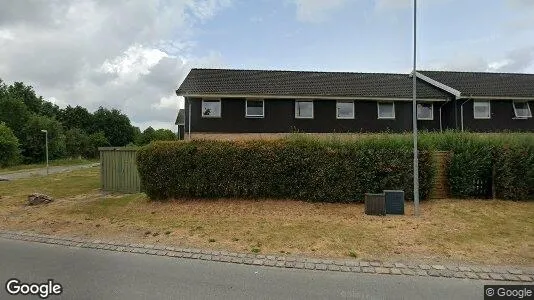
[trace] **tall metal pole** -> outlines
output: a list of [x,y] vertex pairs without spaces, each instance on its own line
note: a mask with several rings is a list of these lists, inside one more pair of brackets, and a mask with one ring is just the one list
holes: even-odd
[[414,188],[413,192],[414,196],[414,212],[415,216],[419,216],[419,177],[418,170],[419,172],[418,159],[418,140],[417,117],[416,84],[416,78],[417,80],[416,71],[416,37],[417,33],[416,29],[417,13],[417,0],[414,0],[413,7],[413,77],[413,101],[412,105],[413,109],[413,117],[412,115],[413,123],[413,165],[414,163],[413,176],[414,180],[413,184]]
[[48,147],[48,133],[49,132],[45,131],[45,139],[46,155],[46,161],[47,175],[49,175],[49,164]]

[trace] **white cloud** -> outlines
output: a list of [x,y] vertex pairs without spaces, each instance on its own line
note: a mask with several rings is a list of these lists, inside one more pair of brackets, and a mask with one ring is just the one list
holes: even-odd
[[34,87],[37,93],[61,106],[68,105],[82,105],[92,110],[102,106],[119,108],[128,115],[134,124],[170,124],[174,124],[179,98],[174,95],[174,91],[192,66],[222,66],[222,57],[215,52],[203,57],[192,55],[195,44],[195,31],[198,24],[212,17],[231,4],[230,0],[121,0],[114,1],[98,0],[66,0],[58,1],[19,0],[4,2],[0,11],[0,77],[7,82],[22,81]]
[[324,21],[334,12],[340,9],[351,0],[294,0],[297,7],[297,19],[302,22],[307,22],[318,23]]

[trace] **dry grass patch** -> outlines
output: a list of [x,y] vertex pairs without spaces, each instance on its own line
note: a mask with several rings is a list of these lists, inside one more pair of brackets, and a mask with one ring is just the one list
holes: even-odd
[[[98,192],[98,169],[88,169],[42,178],[0,183],[0,227],[16,230],[28,230],[70,236],[79,236],[135,242],[211,248],[269,254],[289,253],[326,257],[355,257],[363,259],[424,261],[463,261],[476,263],[534,265],[534,203],[487,200],[444,200],[423,202],[421,218],[412,217],[412,204],[406,204],[407,215],[380,217],[364,215],[362,204],[340,204],[310,203],[286,200],[180,200],[162,203],[148,201],[144,194],[104,196]],[[60,199],[48,205],[37,207],[25,207],[25,196],[32,192],[44,192]]]

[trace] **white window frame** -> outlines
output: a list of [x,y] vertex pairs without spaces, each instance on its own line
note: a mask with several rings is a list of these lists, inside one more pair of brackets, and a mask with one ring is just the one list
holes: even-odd
[[[248,118],[264,118],[265,114],[265,101],[262,99],[246,99],[245,108],[245,117]],[[248,103],[249,101],[254,102],[262,102],[262,114],[260,115],[249,115],[248,112]]]
[[[204,118],[222,118],[222,103],[221,99],[202,99],[201,108],[201,117]],[[219,115],[217,116],[208,116],[204,115],[204,102],[219,102],[220,110]]]
[[[473,101],[473,118],[476,119],[491,119],[491,103],[489,100],[475,101],[477,100]],[[487,103],[488,111],[488,116],[481,117],[477,117],[475,107],[477,103]]]
[[[434,106],[432,102],[423,102],[421,103],[417,103],[417,108],[416,106],[417,112],[417,120],[434,120]],[[425,118],[419,117],[419,109],[418,111],[419,105],[423,105],[424,104],[430,104],[431,106],[431,117],[429,118]]]
[[[295,100],[295,118],[298,119],[314,119],[314,101],[312,100]],[[310,117],[306,117],[298,116],[297,111],[298,111],[297,106],[298,108],[298,102],[311,102],[312,104],[312,115]]]
[[[377,111],[378,119],[389,119],[391,120],[396,118],[395,107],[395,102],[377,102]],[[381,117],[380,114],[380,105],[382,104],[392,104],[393,108],[393,116],[391,117]]]
[[[516,120],[517,119],[525,119],[532,118],[532,113],[530,108],[529,103],[528,101],[513,101],[513,107]],[[528,115],[526,116],[518,116],[516,105],[516,103],[524,103],[527,105]]]
[[[336,103],[336,119],[354,119],[355,117],[355,108],[354,101],[348,100],[337,100]],[[339,116],[339,109],[338,104],[340,103],[350,103],[352,107],[352,111],[351,116],[345,117],[343,117]]]

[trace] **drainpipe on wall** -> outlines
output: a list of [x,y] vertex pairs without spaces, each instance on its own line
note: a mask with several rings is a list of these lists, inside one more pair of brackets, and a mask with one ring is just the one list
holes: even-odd
[[442,107],[448,103],[449,102],[446,102],[440,106],[439,109],[439,116],[440,128],[440,132],[443,132],[442,121]]
[[461,115],[461,130],[463,133],[464,129],[464,114],[463,105],[469,101],[470,100],[469,98],[463,102],[460,107],[461,107],[461,111],[460,109]]
[[189,105],[188,106],[188,137],[190,141],[191,139],[191,101],[189,98],[189,101],[185,100],[187,101]]

